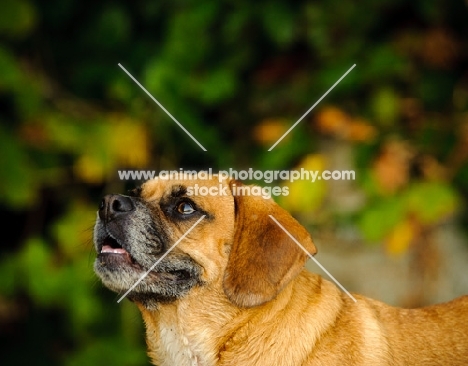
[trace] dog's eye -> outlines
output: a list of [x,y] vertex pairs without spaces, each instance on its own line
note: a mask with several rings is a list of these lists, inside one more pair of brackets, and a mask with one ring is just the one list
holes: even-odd
[[196,211],[195,210],[191,204],[187,202],[181,202],[177,207],[177,211],[182,214],[187,215],[192,213]]

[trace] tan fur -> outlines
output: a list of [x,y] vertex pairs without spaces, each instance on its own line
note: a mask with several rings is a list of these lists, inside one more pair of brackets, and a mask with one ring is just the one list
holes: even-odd
[[[381,365],[468,365],[468,295],[448,303],[415,310],[409,310],[394,308],[377,301],[356,295],[356,304],[333,284],[303,269],[307,256],[267,215],[272,215],[313,255],[316,249],[304,228],[286,212],[271,200],[250,196],[234,197],[229,196],[195,196],[191,198],[213,217],[197,226],[174,250],[190,255],[203,267],[203,285],[193,288],[187,295],[173,302],[159,304],[157,310],[150,310],[139,304],[147,330],[147,342],[151,359],[158,366],[282,366]],[[149,202],[156,200],[174,184],[184,183],[160,180],[151,180],[143,186],[142,197]],[[172,240],[177,240],[190,225],[174,228]],[[218,186],[218,181],[190,181],[205,186]]]

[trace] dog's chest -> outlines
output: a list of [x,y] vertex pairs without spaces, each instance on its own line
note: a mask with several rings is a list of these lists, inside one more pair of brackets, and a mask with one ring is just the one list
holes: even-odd
[[161,326],[160,331],[161,337],[160,352],[162,353],[161,366],[208,366],[208,363],[204,360],[202,360],[200,354],[202,354],[196,345],[196,343],[192,341],[175,326]]

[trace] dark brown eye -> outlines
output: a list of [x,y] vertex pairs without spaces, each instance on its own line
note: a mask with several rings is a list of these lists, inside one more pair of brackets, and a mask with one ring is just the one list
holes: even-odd
[[187,202],[181,202],[177,207],[177,211],[182,214],[187,215],[192,213],[196,211],[195,210],[191,204]]

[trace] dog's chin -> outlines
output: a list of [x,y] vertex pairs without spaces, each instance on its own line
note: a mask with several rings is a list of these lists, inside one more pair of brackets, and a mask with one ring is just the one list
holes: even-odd
[[157,307],[159,303],[163,303],[172,302],[185,295],[195,286],[200,284],[200,268],[191,258],[168,258],[164,260],[153,270],[147,273],[148,269],[143,266],[126,250],[123,247],[114,245],[113,238],[106,238],[97,246],[101,249],[94,264],[94,270],[105,286],[111,290],[121,294],[125,293],[138,282],[138,283],[127,296],[131,300],[140,303],[149,309],[153,309]]

